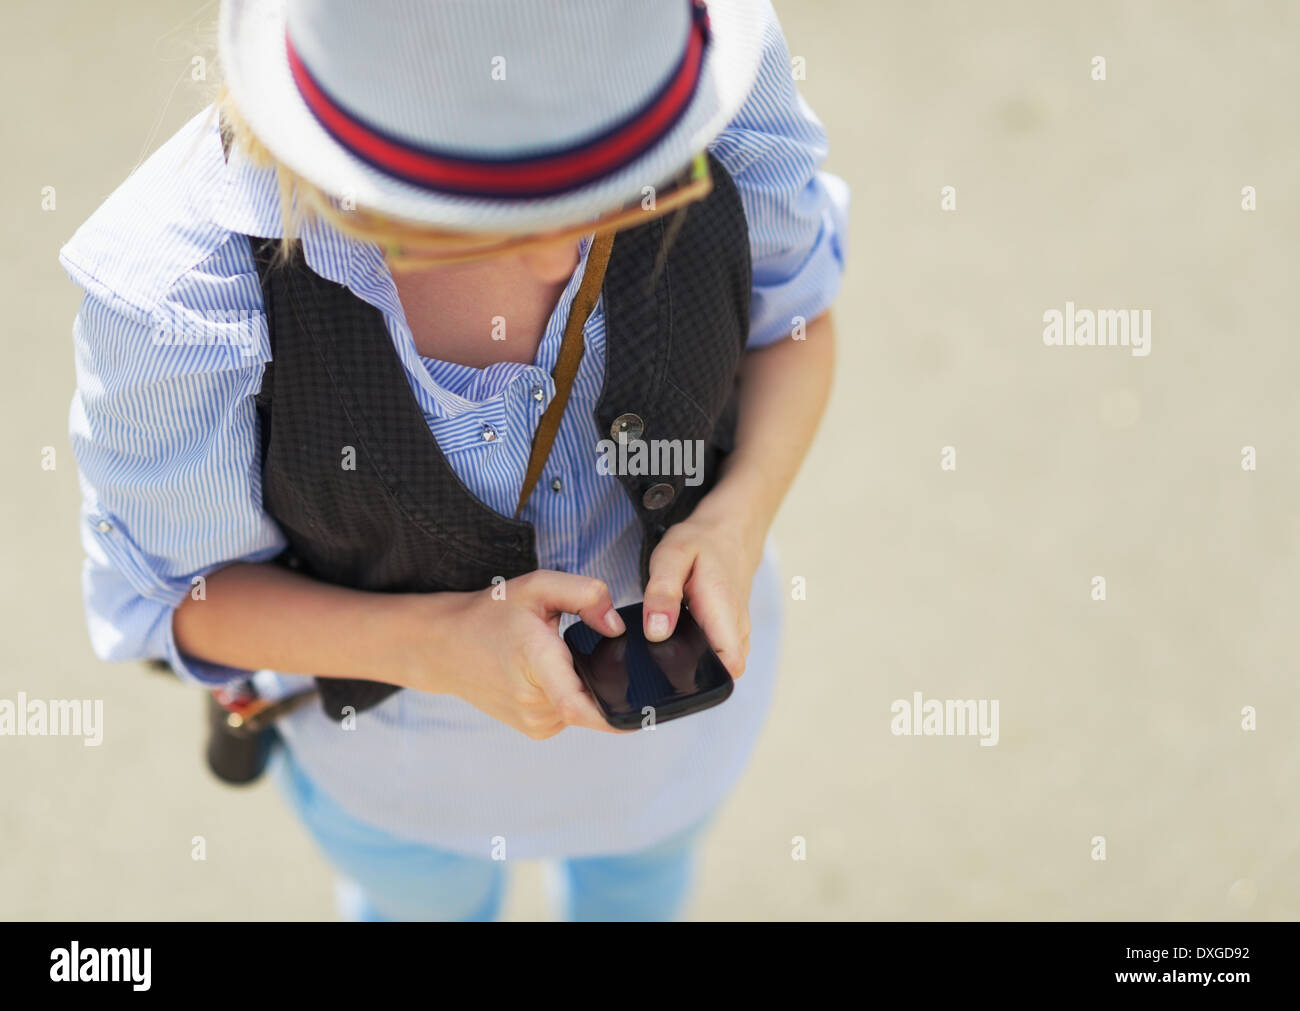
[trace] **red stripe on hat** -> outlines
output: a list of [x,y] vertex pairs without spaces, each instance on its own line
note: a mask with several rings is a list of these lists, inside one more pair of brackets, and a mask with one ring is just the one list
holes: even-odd
[[301,96],[325,129],[352,153],[385,172],[421,186],[462,194],[498,197],[534,197],[570,190],[608,174],[644,152],[675,123],[690,101],[699,79],[708,30],[704,4],[696,2],[686,50],[678,69],[656,98],[629,120],[587,144],[554,155],[506,160],[465,159],[427,151],[377,131],[346,111],[321,88],[304,65],[286,32],[286,48],[290,69]]

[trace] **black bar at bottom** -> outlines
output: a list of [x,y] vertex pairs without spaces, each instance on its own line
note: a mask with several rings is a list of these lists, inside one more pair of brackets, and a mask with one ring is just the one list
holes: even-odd
[[339,999],[350,994],[375,996],[391,985],[423,984],[430,994],[471,991],[498,998],[512,984],[541,993],[593,998],[611,988],[670,993],[791,981],[812,1001],[830,984],[841,980],[867,1001],[899,992],[929,1003],[935,996],[987,1000],[1008,995],[1062,996],[1127,990],[1150,996],[1162,990],[1182,1001],[1195,992],[1227,997],[1234,989],[1255,995],[1295,993],[1295,923],[852,923],[617,925],[500,924],[496,925],[276,923],[37,923],[0,924],[0,991],[10,996],[38,991],[95,999],[113,989],[132,999],[196,995],[228,1001],[266,993]]

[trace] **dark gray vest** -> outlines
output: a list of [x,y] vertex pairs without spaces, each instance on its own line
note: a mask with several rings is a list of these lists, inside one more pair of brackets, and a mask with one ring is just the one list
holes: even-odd
[[[307,268],[297,248],[289,265],[271,265],[277,241],[250,238],[262,285],[273,356],[256,399],[261,431],[264,509],[277,521],[289,544],[277,561],[318,580],[368,591],[396,593],[479,590],[538,568],[532,525],[495,512],[466,489],[444,457],[409,386],[379,310]],[[603,286],[607,355],[605,381],[594,414],[592,466],[598,441],[624,429],[645,439],[700,440],[706,445],[704,483],[687,487],[683,476],[619,476],[643,528],[642,583],[646,582],[649,554],[670,525],[684,519],[716,481],[719,460],[732,448],[736,419],[736,378],[748,332],[751,277],[747,224],[734,183],[712,155],[713,193],[687,208],[679,231],[667,242],[669,216],[617,234]],[[335,719],[373,706],[398,688],[363,679],[318,679],[325,710]],[[344,447],[355,448],[355,469],[343,469]]]

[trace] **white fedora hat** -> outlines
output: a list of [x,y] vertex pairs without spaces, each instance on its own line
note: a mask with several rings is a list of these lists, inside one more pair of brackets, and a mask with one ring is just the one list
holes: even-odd
[[352,198],[359,207],[409,221],[463,231],[534,231],[580,223],[641,198],[643,186],[659,186],[686,167],[737,113],[752,85],[761,55],[764,17],[752,0],[607,0],[223,0],[219,30],[220,58],[232,100],[253,132],[277,159],[331,196]]

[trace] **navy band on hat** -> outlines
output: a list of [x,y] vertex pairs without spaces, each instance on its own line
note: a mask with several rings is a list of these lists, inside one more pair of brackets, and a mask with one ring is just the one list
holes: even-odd
[[623,167],[653,146],[677,123],[696,92],[709,38],[708,16],[703,0],[691,0],[692,24],[681,60],[656,93],[626,119],[593,137],[563,149],[506,158],[468,158],[446,151],[413,145],[366,122],[329,95],[304,64],[286,30],[285,41],[289,67],[301,97],[322,127],[343,147],[377,169],[403,181],[430,190],[461,195],[499,199],[544,197],[580,188]]

